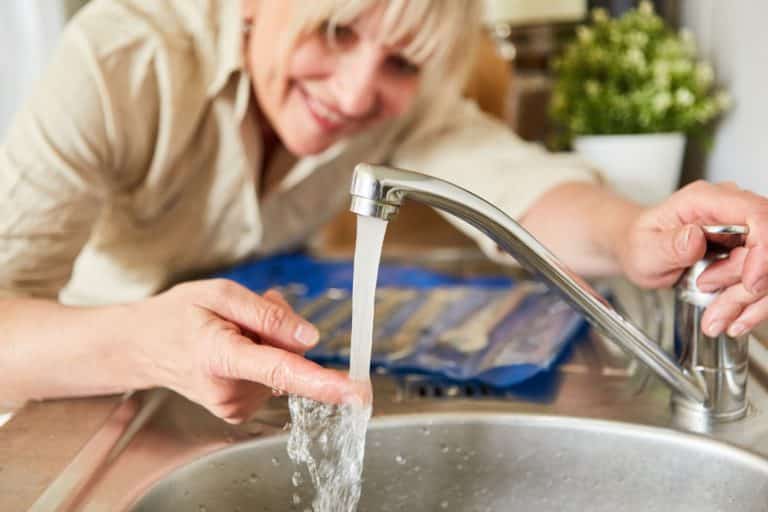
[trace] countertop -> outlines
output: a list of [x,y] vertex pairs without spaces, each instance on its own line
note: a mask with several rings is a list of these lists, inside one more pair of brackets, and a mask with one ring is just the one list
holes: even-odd
[[122,399],[118,396],[36,402],[30,402],[17,412],[6,425],[0,428],[0,497],[0,511],[26,511],[69,463],[86,442],[99,430]]

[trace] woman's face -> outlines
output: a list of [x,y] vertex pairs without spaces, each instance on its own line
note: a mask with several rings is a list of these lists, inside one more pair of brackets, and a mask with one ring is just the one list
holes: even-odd
[[253,20],[246,47],[246,63],[253,81],[254,90],[262,113],[288,150],[299,156],[321,152],[341,139],[360,132],[381,121],[399,116],[408,110],[418,89],[420,69],[400,54],[404,44],[389,48],[382,43],[378,28],[382,13],[380,8],[371,9],[349,24],[335,28],[335,46],[328,41],[326,26],[302,37],[288,53],[287,62],[280,62],[278,47],[285,27],[289,26],[294,9],[300,9],[302,0],[285,0],[277,1],[245,0],[244,17]]

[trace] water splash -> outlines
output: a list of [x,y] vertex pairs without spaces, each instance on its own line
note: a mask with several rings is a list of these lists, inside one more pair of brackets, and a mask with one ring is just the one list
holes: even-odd
[[287,447],[289,457],[296,463],[306,465],[312,483],[316,491],[312,506],[313,512],[355,512],[360,496],[366,432],[372,409],[370,405],[356,405],[334,406],[291,395],[289,402],[292,424]]
[[[314,512],[355,512],[360,497],[366,432],[372,409],[370,403],[336,406],[324,404],[305,398],[290,396],[289,403],[292,425],[287,448],[289,456],[296,464],[305,464],[316,492],[312,506]],[[381,253],[387,222],[373,217],[358,216],[356,244],[353,268],[353,310],[351,331],[350,364],[349,374],[351,379],[370,385],[370,370],[376,285]]]

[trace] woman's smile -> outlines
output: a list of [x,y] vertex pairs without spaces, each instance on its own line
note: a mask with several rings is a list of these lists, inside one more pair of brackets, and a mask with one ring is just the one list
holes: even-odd
[[314,97],[305,89],[298,85],[294,85],[295,89],[299,94],[309,115],[322,130],[330,134],[338,133],[349,127],[352,120],[349,119],[332,106]]

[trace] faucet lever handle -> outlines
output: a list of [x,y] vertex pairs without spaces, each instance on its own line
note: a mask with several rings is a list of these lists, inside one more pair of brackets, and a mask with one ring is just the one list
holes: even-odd
[[707,251],[704,257],[689,268],[683,273],[677,284],[677,288],[682,289],[687,297],[687,292],[702,293],[696,284],[699,276],[713,263],[727,257],[732,249],[745,245],[748,227],[743,225],[705,225],[701,226],[707,240]]
[[733,249],[744,245],[749,231],[748,226],[742,225],[704,225],[702,228],[708,243],[708,252],[727,253]]

